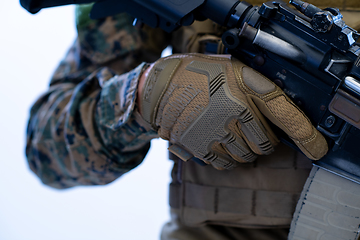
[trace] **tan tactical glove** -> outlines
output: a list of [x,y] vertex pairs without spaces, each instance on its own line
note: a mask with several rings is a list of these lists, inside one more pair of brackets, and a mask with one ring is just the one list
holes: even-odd
[[158,60],[152,67],[140,92],[140,112],[145,120],[156,130],[161,138],[168,140],[173,144],[168,150],[186,161],[194,156],[219,169],[229,169],[235,167],[238,162],[244,163],[254,161],[257,155],[268,154],[274,151],[274,147],[278,141],[263,116],[282,129],[310,159],[317,160],[326,154],[328,148],[325,139],[313,126],[301,110],[285,95],[281,89],[266,78],[237,60],[230,57],[217,57],[199,54],[186,54],[182,55],[174,55]]

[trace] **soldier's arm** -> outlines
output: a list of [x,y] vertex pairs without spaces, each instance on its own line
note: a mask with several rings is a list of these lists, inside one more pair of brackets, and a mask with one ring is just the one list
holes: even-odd
[[[31,110],[27,133],[27,140],[26,155],[31,169],[45,184],[57,188],[66,188],[78,185],[95,185],[109,183],[141,163],[149,148],[151,139],[157,136],[137,113],[135,99],[139,75],[141,74],[142,65],[132,70],[139,62],[160,56],[160,50],[149,51],[148,36],[143,36],[131,27],[131,21],[125,17],[118,19],[110,18],[91,29],[89,23],[82,25],[87,29],[79,29],[79,39],[56,71],[50,85],[49,90],[36,101]],[[150,57],[142,52],[145,47],[147,54],[154,54]],[[100,32],[94,33],[98,28]],[[100,46],[107,47],[102,50]]]

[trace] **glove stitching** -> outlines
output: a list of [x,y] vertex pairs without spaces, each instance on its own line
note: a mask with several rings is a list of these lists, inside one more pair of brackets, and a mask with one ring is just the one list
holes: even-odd
[[[154,111],[153,119],[152,120],[151,119],[152,123],[151,125],[155,128],[153,129],[157,129],[160,127],[156,126],[156,117],[158,113],[158,108],[160,104],[163,99],[164,94],[165,94],[168,89],[170,83],[175,71],[177,70],[180,64],[182,59],[180,57],[180,60],[176,65],[167,79],[167,82],[160,96],[161,96],[158,100],[155,106]],[[154,72],[155,70],[155,65],[154,67]],[[162,120],[162,115],[161,117],[161,122]]]
[[300,141],[302,140],[297,140],[298,143],[305,144],[309,143],[315,139],[317,135],[317,131],[314,131],[314,128],[313,131],[314,133],[310,136],[311,137],[304,140]]

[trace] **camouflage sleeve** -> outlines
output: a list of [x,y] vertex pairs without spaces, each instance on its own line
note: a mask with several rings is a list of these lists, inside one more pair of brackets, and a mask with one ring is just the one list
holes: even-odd
[[[30,168],[45,184],[57,188],[67,188],[79,185],[93,185],[106,184],[113,181],[142,162],[150,146],[150,140],[158,135],[142,120],[136,109],[135,101],[138,79],[143,68],[143,64],[128,72],[123,73],[144,59],[141,52],[147,45],[146,37],[130,28],[131,22],[123,17],[119,20],[112,18],[96,25],[96,29],[100,29],[102,36],[94,32],[95,28],[91,31],[86,30],[91,35],[83,36],[79,30],[79,39],[61,63],[54,75],[48,91],[38,99],[31,109],[27,133],[27,141],[26,154]],[[116,47],[115,53],[109,60],[109,54],[105,54],[109,47]],[[107,44],[107,49],[98,49],[95,44],[100,42],[102,47]],[[111,35],[111,31],[115,23],[117,36]],[[160,51],[153,51],[153,55],[159,57]],[[110,30],[106,28],[106,24],[111,26]],[[114,38],[108,40],[110,36]]]

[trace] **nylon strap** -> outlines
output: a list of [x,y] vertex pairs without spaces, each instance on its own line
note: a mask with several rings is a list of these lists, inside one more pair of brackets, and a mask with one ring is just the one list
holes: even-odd
[[[221,213],[219,212],[268,217],[291,218],[299,195],[291,193],[285,192],[270,191],[262,190],[242,189],[226,187],[218,187],[201,185],[188,182],[183,182],[184,186],[183,200],[186,207],[200,209],[210,211],[214,213]],[[170,206],[173,208],[180,209],[180,199],[181,184],[170,184]],[[284,206],[288,206],[289,209],[284,209]],[[293,204],[289,204],[290,201]]]
[[314,165],[302,192],[294,214],[289,235],[288,240],[324,240],[355,240],[359,238],[360,214],[360,184],[354,182]]

